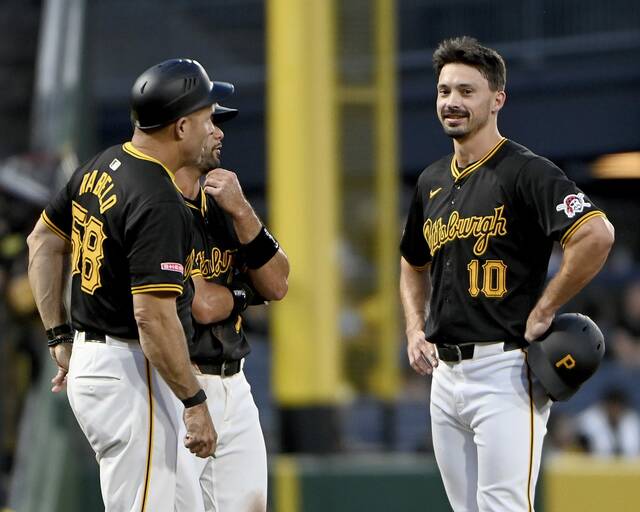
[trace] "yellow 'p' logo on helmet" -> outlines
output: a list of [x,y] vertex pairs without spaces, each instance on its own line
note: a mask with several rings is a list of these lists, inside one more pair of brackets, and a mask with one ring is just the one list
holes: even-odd
[[568,369],[572,369],[575,367],[576,363],[575,359],[573,358],[571,354],[567,354],[561,359],[556,362],[555,365],[557,367],[563,366]]

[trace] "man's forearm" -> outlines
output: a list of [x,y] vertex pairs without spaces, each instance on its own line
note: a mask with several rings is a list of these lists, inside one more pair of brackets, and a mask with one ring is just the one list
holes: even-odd
[[613,228],[608,222],[600,218],[596,218],[589,221],[582,226],[569,241],[565,248],[560,270],[550,281],[536,305],[537,309],[552,314],[565,304],[589,283],[602,267],[605,262],[614,240],[613,233]]
[[263,297],[268,300],[282,300],[288,291],[288,277],[290,268],[287,256],[280,247],[277,252],[268,262],[258,269],[249,270],[250,277],[256,291]]
[[48,230],[40,220],[28,238],[29,254],[28,276],[34,299],[45,329],[49,329],[62,324],[68,321],[63,299],[65,286],[69,275],[68,256],[69,244]]
[[232,214],[234,229],[241,244],[246,244],[253,240],[258,234],[262,227],[262,223],[249,203],[247,201],[246,206]]
[[175,299],[170,298],[160,299],[141,298],[139,294],[134,296],[134,306],[142,350],[151,363],[158,371],[174,393],[180,400],[193,396],[200,388],[191,365],[184,333],[175,308]]
[[418,271],[402,258],[401,260],[400,283],[400,293],[405,319],[406,331],[423,330],[426,319],[426,308],[430,294],[430,283],[429,279],[428,268],[422,271]]

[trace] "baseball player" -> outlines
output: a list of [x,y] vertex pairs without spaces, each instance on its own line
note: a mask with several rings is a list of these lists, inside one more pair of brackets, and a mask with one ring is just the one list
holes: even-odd
[[[214,130],[200,165],[185,166],[177,171],[176,180],[194,217],[195,255],[192,273],[195,291],[192,308],[196,334],[189,344],[191,359],[201,386],[210,398],[207,403],[217,431],[217,445],[214,456],[205,460],[193,458],[185,448],[178,447],[178,485],[176,510],[228,512],[266,512],[267,494],[267,466],[266,451],[258,413],[249,385],[242,370],[243,361],[250,351],[242,326],[241,313],[250,305],[283,298],[286,294],[289,265],[286,255],[261,222],[244,196],[236,175],[228,170],[219,168],[224,134],[219,124],[236,116],[237,110],[216,105],[213,116]],[[202,189],[200,179],[206,174]]]
[[[601,210],[555,165],[499,133],[496,118],[505,101],[505,65],[500,55],[467,36],[443,41],[433,55],[437,86],[437,113],[445,133],[452,138],[454,152],[425,168],[418,180],[401,243],[401,296],[406,322],[409,364],[421,375],[433,374],[430,408],[435,455],[450,503],[455,511],[532,511],[537,478],[550,401],[528,368],[524,347],[546,332],[559,308],[587,284],[602,267],[614,239],[613,228]],[[553,241],[559,241],[564,251],[560,271],[544,286]]]
[[[135,125],[132,141],[102,151],[77,170],[60,193],[47,206],[29,239],[30,256],[29,275],[38,308],[48,335],[51,354],[59,369],[53,380],[55,392],[66,382],[70,405],[99,462],[102,495],[106,511],[174,511],[178,433],[184,421],[184,446],[202,458],[212,454],[216,435],[206,403],[206,394],[197,380],[189,360],[184,331],[177,314],[176,299],[183,291],[189,292],[187,279],[193,262],[192,243],[192,217],[175,184],[173,172],[181,166],[200,163],[205,144],[213,133],[212,106],[228,89],[224,83],[212,82],[197,61],[174,58],[147,69],[136,81],[131,92],[132,117]],[[65,271],[69,267],[72,280],[71,325],[67,324],[62,297]],[[185,405],[177,412],[175,396]]]

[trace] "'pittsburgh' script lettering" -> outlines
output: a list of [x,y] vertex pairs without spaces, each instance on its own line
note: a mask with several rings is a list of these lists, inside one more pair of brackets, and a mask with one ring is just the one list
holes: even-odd
[[487,249],[490,237],[498,235],[503,236],[507,234],[506,221],[503,215],[504,205],[494,208],[494,215],[481,216],[461,217],[458,211],[453,211],[445,225],[441,217],[434,222],[430,219],[425,222],[423,228],[423,233],[433,256],[437,250],[445,244],[458,239],[465,239],[469,237],[478,237],[473,249],[474,255],[481,256]]

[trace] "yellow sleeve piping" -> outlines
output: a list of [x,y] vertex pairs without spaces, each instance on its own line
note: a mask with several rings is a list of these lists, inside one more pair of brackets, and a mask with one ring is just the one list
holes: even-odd
[[42,211],[41,218],[46,226],[55,234],[64,240],[70,243],[71,239],[70,237],[60,229],[50,220],[45,211]]
[[588,220],[595,217],[602,217],[606,219],[606,215],[601,211],[594,211],[585,215],[580,218],[570,226],[562,237],[560,241],[561,246],[564,248],[566,244],[579,228],[581,226]]
[[132,295],[135,294],[155,292],[161,291],[170,292],[175,292],[179,294],[183,292],[183,286],[181,285],[166,283],[156,284],[143,285],[135,286],[131,287],[131,291]]

